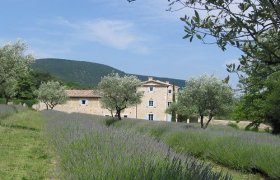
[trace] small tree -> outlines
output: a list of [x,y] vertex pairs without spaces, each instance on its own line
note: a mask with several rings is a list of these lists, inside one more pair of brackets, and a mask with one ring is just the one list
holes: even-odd
[[[233,94],[231,88],[220,80],[212,76],[202,76],[198,78],[193,78],[186,82],[186,86],[181,93],[179,93],[177,106],[178,105],[183,107],[179,108],[188,114],[188,115],[197,114],[200,116],[201,128],[206,128],[212,119],[216,114],[220,113],[226,109],[228,104],[232,102]],[[204,124],[204,116],[208,116],[208,121]]]
[[41,102],[45,103],[47,109],[53,109],[56,105],[65,103],[67,99],[67,95],[64,86],[60,85],[60,83],[56,81],[49,81],[45,83],[42,83],[39,88],[35,93],[36,95],[37,93],[38,100],[43,101]]
[[122,111],[128,107],[131,106],[135,105],[141,102],[141,97],[144,95],[140,92],[137,92],[137,87],[141,86],[141,82],[137,77],[133,76],[127,76],[121,77],[116,73],[112,73],[107,76],[103,77],[98,85],[98,89],[100,90],[102,96],[101,98],[101,102],[103,107],[109,109],[115,108],[118,119],[121,120],[121,111]]

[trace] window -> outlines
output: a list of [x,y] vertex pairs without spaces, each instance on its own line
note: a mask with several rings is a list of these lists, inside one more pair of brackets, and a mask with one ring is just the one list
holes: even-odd
[[152,120],[150,121],[154,120],[154,115],[152,114],[148,114],[148,120]]
[[172,102],[168,102],[168,108],[170,106]]
[[87,104],[87,100],[86,99],[82,99],[81,101],[80,99],[80,104],[82,105],[86,105]]
[[124,118],[127,118],[128,116],[129,115],[124,115]]
[[154,101],[153,100],[149,100],[149,106],[152,107],[154,106]]
[[169,88],[168,93],[172,93],[172,89],[171,91]]
[[154,91],[154,87],[152,86],[150,86],[149,89],[150,92]]

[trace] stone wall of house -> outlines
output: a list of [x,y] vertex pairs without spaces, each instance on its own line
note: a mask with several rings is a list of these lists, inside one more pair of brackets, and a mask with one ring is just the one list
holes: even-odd
[[[151,78],[151,81],[148,81],[138,88],[138,92],[139,91],[143,92],[142,102],[136,106],[130,107],[126,109],[122,113],[122,117],[134,118],[143,119],[149,119],[149,114],[153,116],[153,120],[162,121],[170,121],[172,116],[165,113],[168,106],[168,102],[172,102],[173,89],[171,85],[168,86],[169,83],[160,83],[160,81],[153,81]],[[66,112],[70,113],[75,112],[91,114],[99,115],[104,116],[111,116],[111,114],[108,110],[101,107],[100,98],[96,97],[84,98],[76,98],[71,97],[66,103],[61,105],[57,105],[54,110]],[[45,104],[39,103],[33,107],[38,110],[42,110],[46,108]],[[153,101],[153,105],[149,104],[149,101]],[[178,87],[176,87],[176,94],[178,91]]]

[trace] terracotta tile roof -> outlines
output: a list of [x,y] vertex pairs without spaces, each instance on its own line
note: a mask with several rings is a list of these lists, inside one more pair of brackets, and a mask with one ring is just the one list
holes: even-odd
[[99,92],[98,91],[88,90],[66,90],[66,92],[69,98],[70,97],[101,97]]

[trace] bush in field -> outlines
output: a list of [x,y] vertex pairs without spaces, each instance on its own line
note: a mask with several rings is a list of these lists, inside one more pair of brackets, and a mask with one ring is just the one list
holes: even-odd
[[60,85],[61,84],[57,81],[49,81],[45,83],[42,83],[39,88],[35,93],[37,94],[38,98],[38,100],[43,101],[41,102],[45,103],[47,109],[53,109],[56,105],[65,103],[67,99],[67,95],[65,89],[65,87]]
[[230,122],[226,125],[231,127],[233,128],[238,129],[239,129],[239,127],[237,123],[234,123]]
[[141,102],[141,98],[143,94],[141,92],[137,92],[137,87],[141,86],[141,81],[135,76],[127,76],[121,77],[116,73],[112,73],[107,76],[103,77],[98,85],[98,88],[102,94],[101,101],[103,107],[110,110],[112,112],[115,110],[119,120],[121,120],[121,111],[122,111],[128,107],[131,106],[135,105]]
[[60,158],[62,170],[63,178],[68,179],[231,179],[227,176],[224,176],[220,173],[213,173],[210,166],[198,163],[193,158],[176,153],[162,142],[149,136],[125,129],[114,128],[105,126],[106,120],[93,119],[94,117],[89,115],[75,114],[69,114],[57,112],[44,111],[46,126],[46,133],[53,144]]

